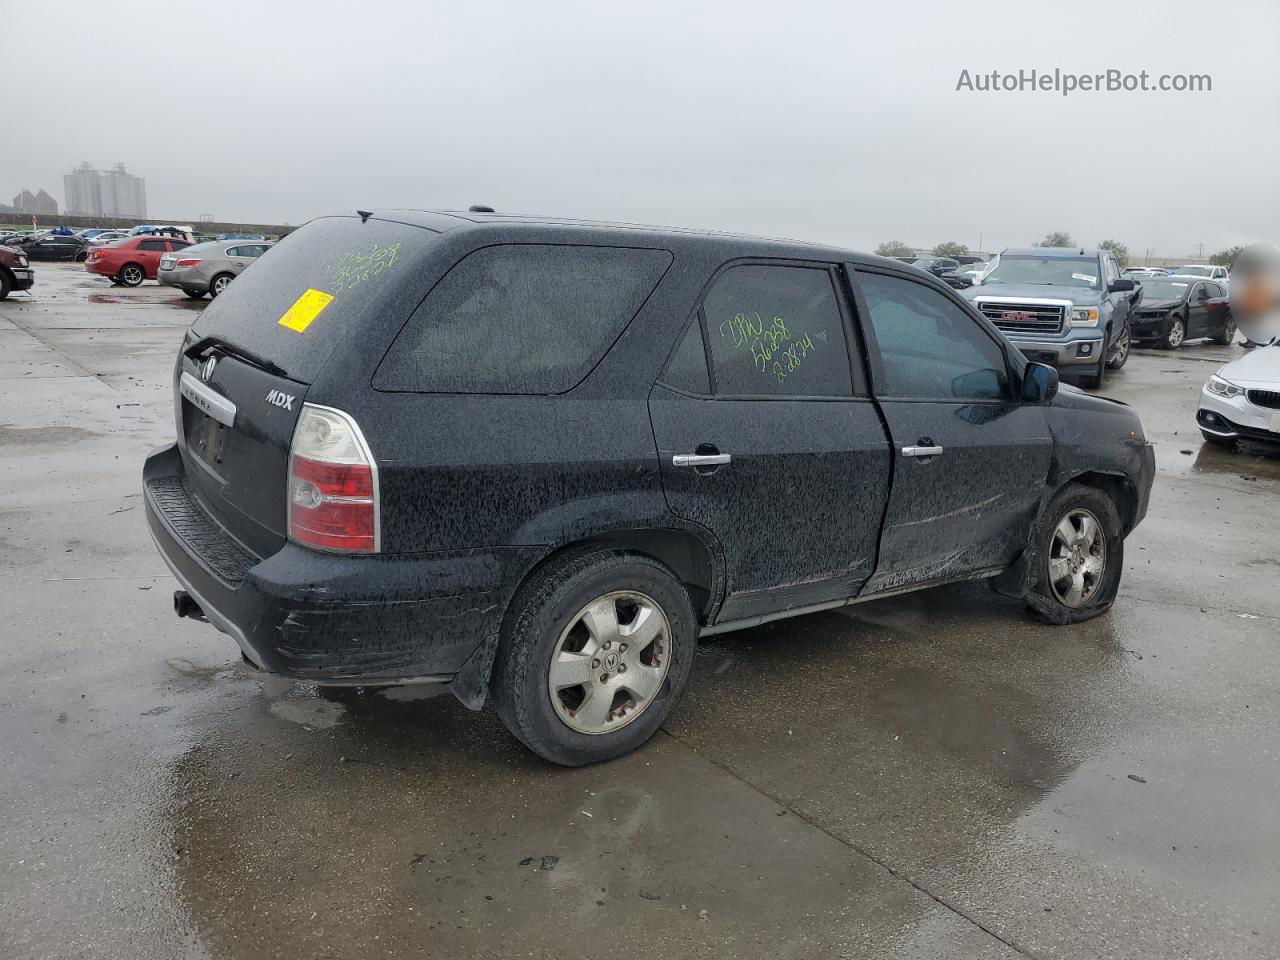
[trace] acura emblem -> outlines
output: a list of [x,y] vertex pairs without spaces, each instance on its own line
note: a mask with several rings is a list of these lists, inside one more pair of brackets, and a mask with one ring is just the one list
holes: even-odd
[[209,356],[202,364],[200,370],[200,376],[203,381],[208,382],[213,374],[217,361],[217,356]]

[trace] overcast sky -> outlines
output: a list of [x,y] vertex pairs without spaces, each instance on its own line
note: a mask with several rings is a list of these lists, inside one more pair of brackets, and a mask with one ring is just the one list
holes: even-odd
[[[318,214],[361,207],[456,208],[483,201],[502,210],[727,229],[831,242],[864,250],[890,238],[925,247],[949,239],[989,249],[1035,241],[1050,230],[1065,229],[1079,242],[1125,240],[1133,251],[1181,255],[1280,235],[1280,4],[1274,0],[1207,2],[1070,2],[744,3],[391,2],[167,3],[0,0],[6,86],[0,197],[43,187],[63,202],[62,175],[83,159],[103,168],[119,161],[146,180],[150,217],[298,223]],[[1056,68],[1073,72],[1209,73],[1213,89],[1206,93],[957,93],[959,74]]]

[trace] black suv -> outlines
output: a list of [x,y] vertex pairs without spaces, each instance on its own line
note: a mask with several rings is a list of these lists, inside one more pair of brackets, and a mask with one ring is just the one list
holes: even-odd
[[535,752],[561,764],[584,764],[626,753],[652,736],[683,691],[698,637],[956,580],[987,579],[1056,624],[1082,620],[1108,609],[1119,586],[1124,538],[1144,516],[1155,463],[1138,418],[1126,405],[1062,388],[1051,367],[1027,362],[991,324],[943,283],[905,264],[828,247],[689,231],[475,214],[388,211],[317,219],[285,238],[199,316],[183,344],[174,373],[177,442],[150,455],[143,472],[148,520],[161,552],[181,584],[174,607],[231,635],[254,666],[328,687],[440,682],[477,710],[491,696],[508,728]]

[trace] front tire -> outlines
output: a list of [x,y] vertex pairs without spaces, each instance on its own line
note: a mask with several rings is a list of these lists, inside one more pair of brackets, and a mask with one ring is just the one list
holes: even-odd
[[116,276],[116,279],[120,285],[127,287],[136,287],[141,285],[145,278],[145,271],[143,267],[136,263],[127,263],[121,267]]
[[682,693],[690,672],[696,641],[696,620],[686,588],[665,566],[648,557],[612,550],[576,553],[536,573],[516,594],[503,625],[492,682],[496,711],[511,733],[540,757],[564,766],[579,766],[615,758],[638,748],[656,732]]
[[1158,343],[1162,349],[1178,349],[1186,339],[1186,328],[1185,321],[1181,318],[1174,318],[1170,323],[1168,330]]
[[1033,536],[1035,581],[1026,602],[1046,622],[1056,624],[1078,623],[1092,618],[1110,609],[1117,592],[1123,567],[1123,532],[1117,508],[1109,496],[1096,488],[1074,483],[1059,491],[1042,513]]
[[1081,377],[1081,385],[1086,389],[1095,390],[1099,389],[1103,386],[1105,379],[1105,374],[1107,367],[1106,354],[1103,350],[1103,355],[1099,357],[1094,372]]
[[194,300],[204,299],[205,292],[188,290],[184,289],[183,291],[186,296]]
[[1106,367],[1111,370],[1119,370],[1127,363],[1132,345],[1132,340],[1129,326],[1126,322],[1116,342],[1107,354]]

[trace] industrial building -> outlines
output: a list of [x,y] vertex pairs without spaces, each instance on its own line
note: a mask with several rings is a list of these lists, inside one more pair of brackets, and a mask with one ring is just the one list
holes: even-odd
[[124,163],[116,163],[111,170],[96,170],[86,161],[64,177],[65,195],[65,212],[69,215],[138,218],[146,218],[145,179],[127,173]]

